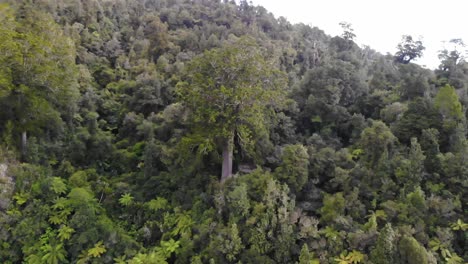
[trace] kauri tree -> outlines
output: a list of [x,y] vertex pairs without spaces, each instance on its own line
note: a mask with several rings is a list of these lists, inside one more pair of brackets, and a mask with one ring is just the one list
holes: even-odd
[[224,47],[207,51],[192,60],[187,67],[186,81],[178,83],[178,93],[183,104],[191,111],[192,133],[182,141],[193,149],[197,148],[199,153],[204,154],[215,150],[220,146],[222,150],[222,182],[232,175],[234,141],[245,150],[252,149],[254,135],[266,135],[267,118],[283,101],[286,83],[285,75],[275,67],[274,62],[268,61],[257,44],[252,39],[242,38],[232,43],[226,44]]

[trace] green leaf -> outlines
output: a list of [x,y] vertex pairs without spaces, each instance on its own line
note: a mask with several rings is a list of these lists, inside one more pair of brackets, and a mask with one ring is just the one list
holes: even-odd
[[429,241],[429,247],[432,248],[430,249],[434,251],[438,251],[440,247],[440,241],[437,239],[433,239]]
[[458,219],[456,223],[451,224],[452,229],[457,231],[459,230],[464,231],[468,230],[468,224],[463,222],[461,219]]
[[16,193],[13,197],[14,200],[15,198],[17,205],[19,205],[20,206],[27,202],[27,201],[29,198],[29,194],[20,193]]
[[365,255],[358,251],[354,250],[353,251],[349,253],[347,257],[348,257],[352,264],[353,263],[361,263],[364,259]]
[[64,179],[62,179],[58,177],[53,177],[50,184],[51,184],[51,189],[57,194],[65,194],[67,191],[67,187],[63,180]]
[[78,257],[78,259],[76,263],[79,264],[87,264],[90,258],[90,256],[88,256],[88,252],[86,250],[82,250]]
[[313,122],[316,123],[321,123],[322,121],[321,117],[318,115],[317,115],[311,118],[312,123]]
[[29,264],[43,264],[44,262],[41,257],[36,254],[32,254],[28,256],[25,259],[26,263]]
[[325,237],[329,238],[333,240],[334,240],[340,235],[339,232],[332,227],[331,226],[327,226],[324,230],[321,230],[321,233],[325,235]]
[[7,215],[11,216],[20,217],[22,215],[21,211],[17,210],[19,209],[13,208],[9,210],[7,210]]
[[134,198],[131,194],[127,193],[125,194],[123,194],[119,200],[119,203],[124,206],[128,206],[132,204],[134,199]]
[[161,247],[156,250],[161,253],[162,253],[164,257],[169,258],[173,252],[174,253],[178,251],[177,250],[180,246],[180,241],[175,241],[175,240],[171,238],[169,241],[161,241]]
[[96,258],[101,256],[102,254],[106,252],[106,248],[104,246],[102,241],[99,241],[99,242],[95,244],[93,248],[89,249],[86,256]]
[[463,264],[464,262],[464,260],[459,256],[455,253],[452,253],[447,257],[445,259],[447,262],[447,264]]
[[[139,253],[130,260],[129,259],[128,264],[167,264],[166,258],[159,252],[151,252],[146,254],[140,253]],[[160,248],[156,248],[157,250]]]
[[182,212],[184,213],[178,213],[176,216],[176,225],[172,231],[171,230],[171,235],[176,236],[176,235],[190,233],[193,225],[194,225],[194,223],[191,217],[187,212]]
[[52,224],[58,225],[64,223],[65,221],[66,220],[62,217],[63,216],[57,213],[56,213],[51,216],[50,216],[48,221]]
[[346,252],[342,253],[341,253],[339,257],[334,258],[334,261],[339,264],[350,264],[352,263],[349,256],[346,256]]
[[57,210],[64,209],[68,204],[68,199],[67,199],[63,197],[59,197],[54,200],[54,204],[51,207],[52,209]]
[[52,264],[57,264],[62,263],[66,260],[65,256],[66,252],[63,247],[63,244],[58,244],[54,245],[46,244],[41,249],[46,253],[42,256],[41,260],[42,258],[43,263]]
[[146,203],[150,210],[155,211],[162,210],[160,209],[165,209],[169,207],[169,204],[167,200],[161,197],[157,197],[156,199],[153,199]]
[[70,239],[72,233],[76,232],[75,231],[74,229],[69,227],[65,225],[59,229],[59,231],[57,237],[62,241]]
[[124,264],[128,263],[126,261],[126,255],[122,255],[124,256],[120,256],[113,259],[115,264]]

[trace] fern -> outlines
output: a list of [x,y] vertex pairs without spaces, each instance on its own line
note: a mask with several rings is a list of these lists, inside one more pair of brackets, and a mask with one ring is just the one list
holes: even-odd
[[127,193],[125,194],[123,194],[119,200],[119,203],[124,206],[128,206],[132,204],[134,199],[134,197],[130,195],[132,194]]
[[168,240],[170,241],[161,241],[161,247],[159,248],[157,248],[157,252],[161,253],[164,257],[168,258],[170,257],[172,253],[176,253],[177,252],[179,247],[180,247],[180,241],[176,241],[173,239]]
[[17,204],[18,205],[20,206],[27,202],[28,198],[29,200],[29,196],[28,194],[20,193],[16,193],[13,197],[14,201],[15,199]]
[[147,203],[147,207],[148,206],[150,210],[155,211],[157,211],[161,209],[165,209],[168,208],[169,205],[167,200],[163,198],[159,197],[155,198],[157,199],[153,199]]
[[57,237],[62,241],[70,239],[71,235],[76,231],[74,229],[69,227],[65,225],[64,224],[59,230]]
[[61,194],[65,194],[67,191],[67,187],[63,180],[64,179],[62,179],[58,177],[53,177],[51,181],[50,186],[52,190],[55,193],[60,195]]
[[99,241],[99,242],[95,244],[93,248],[89,249],[86,256],[95,258],[99,257],[106,252],[106,250],[105,246],[104,246],[102,241]]
[[352,252],[348,253],[347,257],[349,257],[349,260],[354,264],[356,263],[360,263],[364,261],[365,255],[359,251],[353,250]]
[[451,224],[452,230],[458,231],[459,230],[464,231],[468,230],[468,224],[463,222],[461,219],[458,219],[456,223]]

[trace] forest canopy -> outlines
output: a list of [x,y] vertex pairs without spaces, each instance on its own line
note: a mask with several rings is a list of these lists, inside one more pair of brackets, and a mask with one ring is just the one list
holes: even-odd
[[384,55],[354,42],[356,36],[350,23],[342,21],[343,35],[333,37],[318,28],[302,24],[292,24],[283,17],[276,18],[266,9],[246,1],[210,0],[61,0],[21,1],[5,0],[0,6],[0,207],[0,263],[17,263],[328,263],[352,264],[359,263],[438,263],[461,264],[468,262],[468,143],[467,138],[468,70],[463,39],[450,40],[455,50],[440,50],[440,66],[434,71],[413,63],[425,51],[424,42],[403,34],[397,53]]

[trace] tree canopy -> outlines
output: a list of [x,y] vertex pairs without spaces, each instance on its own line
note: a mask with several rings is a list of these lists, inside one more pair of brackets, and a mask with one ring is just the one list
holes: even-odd
[[268,128],[268,121],[275,110],[280,108],[284,103],[284,99],[286,82],[285,75],[275,67],[275,62],[267,59],[253,39],[243,38],[216,49],[207,51],[200,56],[193,59],[187,66],[188,75],[186,81],[178,84],[178,92],[183,103],[190,111],[193,128],[192,134],[185,139],[192,148],[198,148],[199,153],[205,153],[215,150],[219,143],[223,149],[223,169],[221,179],[224,180],[232,175],[232,153],[234,146],[234,139],[247,153],[254,143],[252,138],[265,135]]
[[408,35],[403,35],[402,40],[397,46],[398,51],[396,52],[395,56],[395,60],[400,63],[407,64],[413,60],[418,58],[422,56],[423,52],[425,49],[421,40],[414,40],[412,36]]
[[440,68],[431,70],[414,63],[424,50],[423,42],[405,35],[396,54],[383,55],[369,47],[357,45],[351,23],[342,23],[344,33],[339,36],[330,36],[319,28],[300,23],[295,24],[247,1],[191,0],[81,0],[69,1],[47,0],[24,1],[4,0],[0,6],[0,258],[1,264],[26,263],[308,263],[341,264],[373,263],[439,263],[462,264],[468,259],[467,240],[468,141],[467,137],[468,73],[463,39],[448,40],[440,54]]

